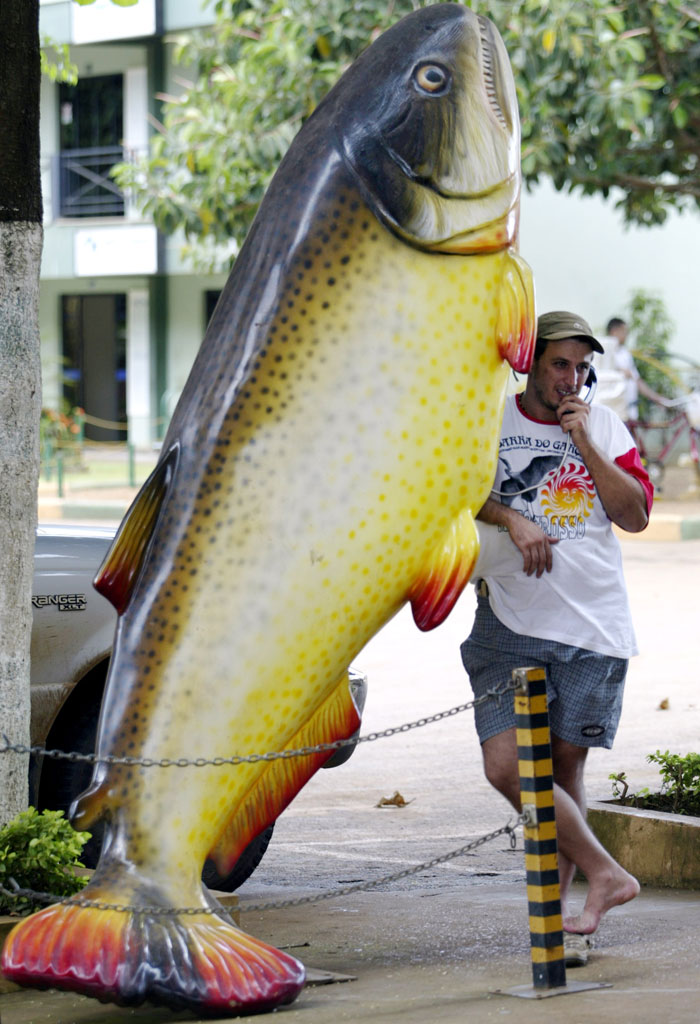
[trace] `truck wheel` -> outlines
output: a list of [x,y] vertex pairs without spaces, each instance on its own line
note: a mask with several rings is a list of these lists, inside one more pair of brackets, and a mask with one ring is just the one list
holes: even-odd
[[231,872],[224,876],[219,875],[213,862],[209,859],[205,862],[202,879],[208,889],[226,892],[232,892],[239,888],[250,876],[259,864],[270,843],[274,829],[274,824],[269,826],[253,839],[244,850]]
[[[96,685],[81,689],[80,700],[69,700],[64,707],[62,714],[50,733],[47,744],[47,749],[57,749],[68,752],[90,753],[95,750],[97,728],[102,697],[102,686]],[[76,762],[60,759],[43,759],[37,804],[39,809],[63,810],[66,816],[73,801],[90,783],[93,766],[86,762]],[[80,861],[87,867],[94,868],[98,860],[102,843],[103,826],[99,823],[91,831],[91,838],[83,848]]]

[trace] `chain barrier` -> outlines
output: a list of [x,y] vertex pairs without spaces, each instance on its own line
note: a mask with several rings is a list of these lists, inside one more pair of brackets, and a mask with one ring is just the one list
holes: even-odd
[[[436,857],[426,862],[374,880],[352,884],[318,894],[293,899],[240,906],[241,912],[256,912],[288,908],[317,903],[361,891],[365,891],[401,880],[457,858],[505,834],[509,835],[511,849],[515,849],[516,844],[515,829],[526,821],[521,813],[513,824],[509,823],[451,852]],[[29,897],[37,902],[75,906],[94,909],[160,917],[166,916],[227,915],[226,907],[172,907],[119,904],[113,904],[71,897],[60,897],[52,894],[19,887],[14,879],[10,877],[11,891],[0,885],[0,893],[9,898]]]
[[[291,750],[208,759],[164,758],[159,760],[127,756],[123,757],[48,750],[41,746],[28,746],[21,744],[11,744],[7,736],[2,734],[4,746],[0,748],[0,753],[40,755],[55,759],[94,764],[123,765],[146,767],[195,767],[233,765],[262,762],[305,756],[371,742],[405,733],[455,716],[490,700],[499,700],[516,689],[517,683],[510,680],[493,688],[474,700],[414,721],[361,736]],[[514,825],[508,824],[456,850],[415,866],[373,881],[358,883],[312,896],[277,902],[250,905],[240,908],[246,912],[281,909],[315,903],[392,883],[454,859],[504,834],[509,834],[511,847],[515,848],[515,828],[526,820],[520,814]],[[222,914],[222,908],[190,907],[178,908],[105,903],[53,895],[19,887],[14,879],[9,879],[13,887],[11,891],[0,885],[0,893],[11,898],[26,896],[38,902],[68,904],[75,906],[157,916],[167,916],[207,914]]]
[[230,757],[200,758],[193,759],[181,758],[174,759],[170,758],[156,759],[131,756],[101,755],[90,753],[66,752],[58,750],[48,750],[41,746],[28,746],[20,744],[12,744],[3,732],[2,737],[5,744],[0,750],[0,754],[7,753],[38,755],[56,759],[96,764],[170,768],[175,767],[235,766],[247,763],[268,762],[312,755],[316,753],[331,752],[345,747],[363,744],[409,732],[454,716],[493,699],[500,700],[515,689],[514,681],[510,680],[489,690],[479,698],[427,717],[377,732],[302,748],[262,754],[236,755]]

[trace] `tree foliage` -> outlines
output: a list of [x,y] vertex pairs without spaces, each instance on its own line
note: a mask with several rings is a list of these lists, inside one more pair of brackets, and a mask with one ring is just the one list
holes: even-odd
[[[522,162],[525,181],[531,185],[548,175],[557,188],[612,196],[629,223],[661,224],[670,209],[697,208],[700,203],[700,13],[696,0],[586,0],[472,0],[475,11],[490,16],[501,31],[510,54],[519,96],[523,135]],[[121,186],[130,189],[140,207],[168,234],[182,228],[189,239],[241,242],[271,176],[300,125],[344,68],[380,31],[422,3],[408,0],[254,0],[217,0],[213,28],[176,40],[175,58],[188,76],[177,95],[163,97],[163,114],[148,158],[121,166],[116,175]]]
[[535,183],[543,173],[549,175],[557,188],[580,189],[588,195],[598,191],[607,197],[616,186],[624,193],[617,201],[628,222],[647,225],[663,222],[670,208],[697,208],[700,204],[700,83],[696,70],[700,56],[700,6],[680,0],[622,0],[618,3],[592,0],[583,5],[572,0],[522,0],[518,3],[492,0],[484,5],[503,30],[516,77],[523,121],[523,170],[526,181]]

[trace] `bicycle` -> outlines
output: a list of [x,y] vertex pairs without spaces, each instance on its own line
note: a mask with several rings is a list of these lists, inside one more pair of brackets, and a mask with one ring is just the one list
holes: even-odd
[[[661,493],[665,468],[671,452],[687,432],[689,453],[694,466],[697,480],[700,484],[700,391],[695,391],[674,400],[669,400],[667,407],[671,410],[676,409],[669,419],[659,422],[636,420],[629,421],[627,425],[638,449],[641,458],[655,487]],[[664,440],[658,452],[653,445],[651,433],[660,431]]]

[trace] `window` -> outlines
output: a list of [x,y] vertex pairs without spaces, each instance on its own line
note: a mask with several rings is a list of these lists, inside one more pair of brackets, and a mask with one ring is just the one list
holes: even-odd
[[124,216],[124,196],[109,176],[111,168],[123,159],[123,76],[118,74],[83,78],[75,85],[64,85],[59,86],[60,144],[57,172],[58,209],[62,217]]

